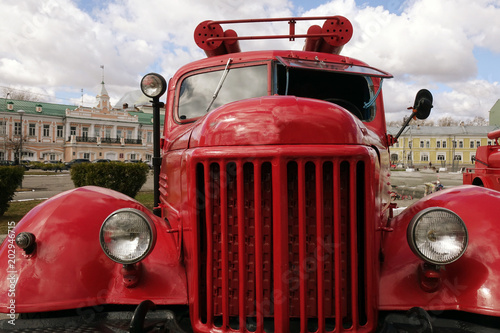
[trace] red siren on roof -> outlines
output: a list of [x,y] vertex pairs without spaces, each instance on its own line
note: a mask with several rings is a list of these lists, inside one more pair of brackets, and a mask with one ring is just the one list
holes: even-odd
[[[353,32],[353,28],[351,22],[346,18],[342,16],[328,16],[326,17],[314,17],[257,19],[214,21],[204,21],[197,26],[194,33],[194,38],[197,45],[204,50],[208,57],[240,52],[239,40],[268,39],[279,39],[288,38],[291,42],[298,38],[305,38],[304,51],[322,52],[326,53],[339,54],[345,44],[351,39]],[[263,22],[277,22],[279,21],[288,21],[289,27],[289,34],[283,35],[240,36],[232,29],[223,30],[222,24],[258,23]],[[295,27],[296,21],[325,20],[323,26],[313,25],[309,28],[306,34],[295,34]]]

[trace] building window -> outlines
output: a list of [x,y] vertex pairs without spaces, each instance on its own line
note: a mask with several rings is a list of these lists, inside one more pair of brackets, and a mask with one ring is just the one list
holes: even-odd
[[70,135],[75,136],[76,136],[76,126],[71,126],[70,131]]
[[453,144],[453,148],[457,148],[457,141],[453,140],[452,142]]
[[475,154],[471,154],[471,162],[475,162]]
[[58,138],[62,138],[63,136],[63,127],[62,125],[58,125],[57,128],[57,136]]
[[441,146],[441,141],[436,141],[436,148],[440,148]]
[[127,139],[132,139],[132,130],[128,130],[127,133]]
[[118,139],[122,137],[122,130],[117,130],[117,137]]
[[410,140],[408,143],[408,147],[411,148],[412,148],[412,143]]
[[438,154],[437,156],[437,160],[440,161],[445,161],[446,159],[445,155],[443,154]]
[[145,157],[147,161],[151,161],[152,159],[152,155],[150,154],[146,154]]
[[458,148],[464,148],[464,144],[463,141],[459,141],[458,144],[459,144]]
[[430,141],[426,141],[426,148],[430,148]]
[[21,131],[21,126],[20,122],[15,122],[14,127],[14,135],[20,135]]
[[421,156],[421,161],[429,161],[429,155],[426,153],[422,153]]
[[99,127],[95,127],[94,131],[95,133],[95,137],[96,137],[100,138],[101,136],[101,128]]
[[470,140],[470,148],[474,148],[474,141],[472,140]]
[[6,122],[4,121],[0,121],[0,135],[5,135],[6,133]]
[[29,136],[36,136],[36,124],[34,123],[30,123],[29,126]]
[[147,143],[152,143],[152,132],[147,132]]
[[123,159],[124,155],[123,153],[120,153],[119,156],[120,159]]
[[443,140],[442,143],[442,148],[446,148],[447,147],[447,143],[446,140]]
[[136,158],[136,154],[130,154],[130,158],[131,160],[135,160]]
[[476,148],[480,147],[481,145],[480,141],[476,141]]
[[46,137],[50,136],[50,125],[46,124],[44,124],[43,127],[43,136]]
[[109,139],[110,137],[111,139],[111,130],[110,128],[106,128],[105,131],[105,137]]
[[420,141],[420,148],[424,148],[424,141]]
[[490,145],[488,146],[492,145],[492,141],[490,140],[488,140],[487,145]]
[[84,153],[83,156],[84,159],[90,159],[90,153]]
[[457,161],[462,161],[462,155],[458,154],[457,153],[454,157],[454,160]]
[[87,127],[83,127],[82,130],[82,137],[87,138],[88,138],[88,136],[89,128]]

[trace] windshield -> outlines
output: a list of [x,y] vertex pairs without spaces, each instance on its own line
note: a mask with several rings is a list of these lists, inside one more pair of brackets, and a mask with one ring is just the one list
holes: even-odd
[[350,65],[340,68],[338,64],[328,64],[318,61],[303,61],[295,60],[294,64],[301,64],[286,66],[280,59],[280,63],[277,63],[276,70],[275,91],[280,95],[291,95],[299,97],[304,97],[322,100],[334,103],[346,109],[363,121],[369,121],[373,119],[375,115],[375,104],[374,102],[379,90],[375,91],[373,82],[371,76],[363,75],[357,72],[354,74],[351,70],[346,70]]
[[[343,64],[327,63],[320,61],[279,58],[274,67],[272,94],[283,95],[289,95],[322,100],[334,103],[346,109],[363,121],[370,121],[374,119],[376,111],[376,105],[375,101],[380,91],[383,78],[391,77],[390,74],[368,67]],[[178,93],[178,112],[177,116],[180,121],[192,121],[221,106],[231,102],[268,95],[268,65],[262,64],[243,67],[232,67],[229,60],[225,67],[221,67],[217,70],[192,73],[183,78]],[[375,87],[373,80],[377,83]]]
[[[189,76],[182,81],[179,96],[178,116],[180,120],[187,120],[200,117],[204,115],[208,112],[225,104],[235,101],[268,95],[268,87],[267,64],[247,67],[227,68],[226,73],[224,67],[220,70],[200,73]],[[221,78],[225,74],[222,86],[221,83]]]

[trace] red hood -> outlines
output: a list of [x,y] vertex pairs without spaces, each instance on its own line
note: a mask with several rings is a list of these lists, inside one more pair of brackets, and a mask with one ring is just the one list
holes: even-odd
[[267,96],[227,104],[211,112],[197,122],[193,129],[189,144],[190,147],[224,146],[307,144],[363,144],[368,131],[361,121],[345,109],[329,102],[291,96]]

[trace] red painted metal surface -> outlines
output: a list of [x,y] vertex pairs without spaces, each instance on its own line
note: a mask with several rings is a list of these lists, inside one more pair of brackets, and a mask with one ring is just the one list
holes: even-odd
[[[120,193],[111,190],[95,187],[84,187],[68,191],[51,198],[30,211],[16,226],[15,233],[29,231],[36,235],[37,246],[36,253],[30,258],[25,258],[21,249],[16,248],[15,273],[18,277],[15,298],[17,312],[41,312],[84,307],[105,304],[137,304],[148,298],[159,304],[187,304],[187,289],[184,270],[176,256],[174,236],[167,233],[167,226],[136,201]],[[135,208],[146,212],[154,222],[157,230],[157,243],[151,254],[141,262],[141,276],[136,286],[128,289],[123,280],[122,265],[115,263],[105,255],[99,244],[99,230],[104,219],[114,211],[126,207]],[[9,301],[8,292],[1,292],[0,296],[1,312],[5,311]],[[0,247],[0,258],[2,265],[7,264],[7,241]],[[3,277],[0,281],[0,290],[4,291],[8,290],[8,280]],[[3,266],[2,273],[6,271]]]
[[[415,306],[430,310],[457,310],[495,316],[500,316],[500,257],[498,253],[498,239],[500,239],[500,231],[497,226],[500,212],[500,192],[475,186],[462,186],[437,192],[424,198],[410,207],[392,221],[390,225],[395,231],[387,233],[384,239],[383,250],[385,257],[381,270],[380,288],[380,310],[406,310]],[[453,263],[448,265],[441,271],[442,277],[440,287],[434,292],[425,292],[420,286],[418,275],[422,260],[416,257],[410,249],[405,239],[407,225],[413,216],[419,211],[428,207],[445,207],[459,215],[466,224],[469,234],[469,245],[463,257]],[[488,207],[488,209],[476,209],[479,207]]]
[[363,123],[352,114],[339,106],[328,102],[291,96],[267,96],[259,98],[245,100],[228,104],[215,110],[195,124],[189,143],[190,148],[199,147],[236,145],[244,146],[265,145],[310,144],[340,144],[344,143],[357,144],[368,144],[368,131]]

